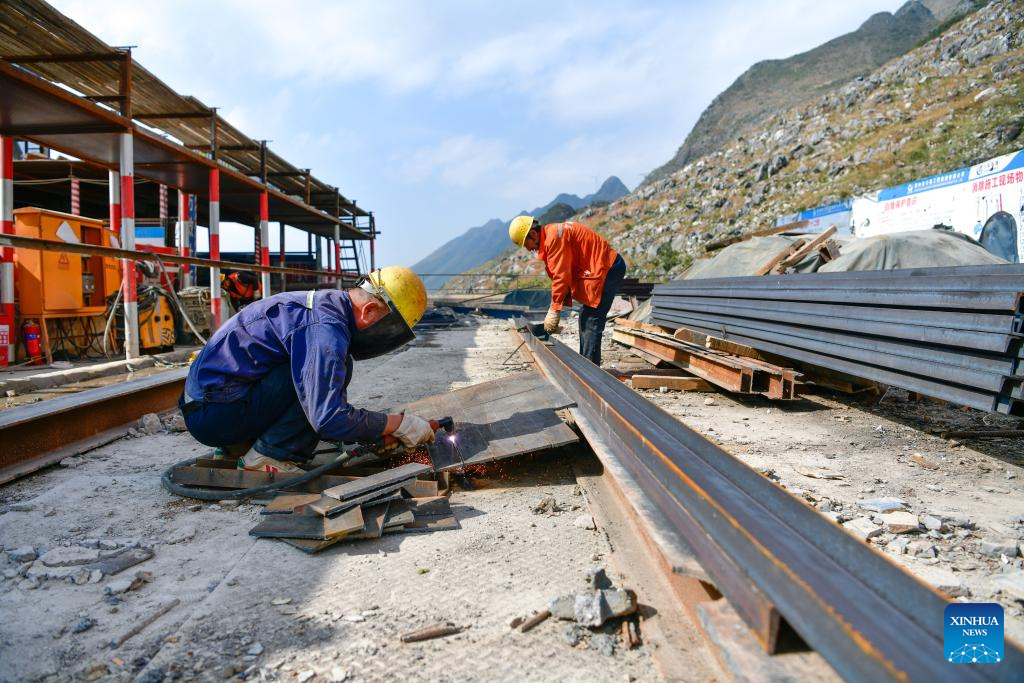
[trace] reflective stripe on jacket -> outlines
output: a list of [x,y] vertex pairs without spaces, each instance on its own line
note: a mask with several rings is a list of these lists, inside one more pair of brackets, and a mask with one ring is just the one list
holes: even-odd
[[292,292],[277,294],[249,305],[219,328],[193,362],[186,381],[186,392],[191,399],[224,403],[245,400],[250,386],[278,366],[288,363],[298,399],[313,429],[326,439],[351,442],[376,439],[384,432],[387,414],[355,408],[347,402],[347,387],[352,375],[353,361],[347,350],[355,329],[351,302],[346,291],[322,290],[316,292]]
[[538,255],[544,262],[547,273],[552,282],[552,307],[560,311],[570,291],[573,299],[588,307],[595,308],[600,304],[606,274],[618,255],[602,237],[581,223],[566,222],[545,225],[542,229]]

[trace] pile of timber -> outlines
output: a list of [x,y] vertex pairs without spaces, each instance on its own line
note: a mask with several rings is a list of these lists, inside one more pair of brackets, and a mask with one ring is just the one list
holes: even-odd
[[782,367],[758,358],[738,355],[725,350],[707,347],[703,339],[681,330],[675,334],[655,325],[618,319],[612,334],[613,341],[626,345],[637,355],[654,364],[664,362],[681,369],[698,378],[727,391],[742,394],[759,394],[771,399],[788,400],[796,398],[796,384],[799,374],[791,368]]
[[[342,474],[326,474],[279,493],[266,503],[261,513],[263,519],[249,531],[253,536],[279,539],[307,553],[314,553],[344,541],[379,538],[388,533],[424,532],[459,528],[446,495],[447,475],[433,475],[431,467],[416,463],[408,463],[392,469],[378,470],[364,468],[341,470]],[[212,489],[244,489],[295,478],[300,474],[255,472],[235,469],[234,463],[225,460],[201,459],[192,465],[175,468],[171,479],[179,485]]]
[[1024,265],[1008,264],[899,270],[721,278],[675,281],[655,287],[652,322],[675,329],[684,328],[742,343],[758,350],[816,368],[833,371],[987,411],[1011,414],[1024,414]]

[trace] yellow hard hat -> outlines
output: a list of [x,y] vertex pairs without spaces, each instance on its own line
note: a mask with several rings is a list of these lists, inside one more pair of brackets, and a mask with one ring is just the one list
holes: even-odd
[[535,221],[533,217],[528,215],[523,215],[517,217],[511,221],[509,228],[509,236],[512,242],[518,246],[523,247],[527,236]]
[[414,327],[422,317],[425,311],[427,303],[427,294],[423,282],[415,272],[405,266],[388,266],[369,273],[367,278],[375,288],[384,292],[401,315],[410,329]]

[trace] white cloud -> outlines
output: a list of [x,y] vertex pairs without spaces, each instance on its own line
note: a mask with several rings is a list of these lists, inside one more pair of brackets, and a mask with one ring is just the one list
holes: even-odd
[[493,175],[508,163],[508,144],[502,140],[482,138],[471,135],[458,135],[444,139],[437,144],[414,151],[400,164],[400,174],[406,181],[416,183],[438,178],[447,185],[465,188],[477,186],[488,181]]

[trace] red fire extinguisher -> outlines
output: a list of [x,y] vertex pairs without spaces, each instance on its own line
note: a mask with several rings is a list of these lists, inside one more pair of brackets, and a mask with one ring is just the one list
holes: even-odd
[[32,320],[28,320],[23,323],[22,329],[23,339],[29,356],[36,365],[43,365],[43,360],[41,354],[40,331],[40,327],[38,323]]

